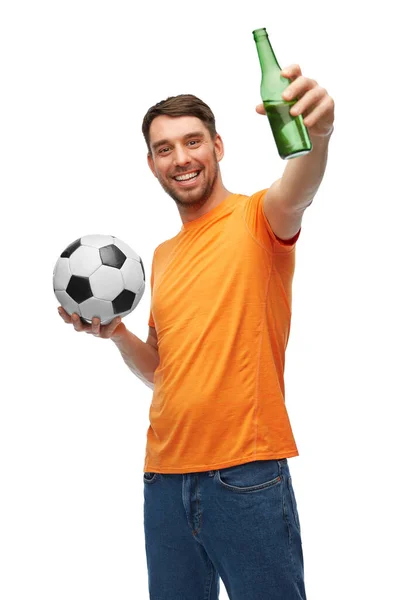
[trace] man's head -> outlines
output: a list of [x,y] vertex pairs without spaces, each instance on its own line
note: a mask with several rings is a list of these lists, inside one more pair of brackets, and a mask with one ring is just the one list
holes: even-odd
[[214,139],[216,135],[215,117],[209,106],[194,95],[186,94],[182,94],[174,97],[170,97],[156,104],[148,110],[143,120],[142,131],[150,154],[151,153],[150,138],[150,125],[157,116],[165,115],[170,117],[193,116],[201,120],[210,133],[210,137]]
[[223,145],[220,136],[216,133],[215,118],[210,108],[194,95],[179,95],[160,102],[149,109],[144,118],[142,128],[148,149],[148,164],[165,191],[182,207],[192,206],[197,207],[202,206],[212,194],[220,176],[218,162],[223,158]]

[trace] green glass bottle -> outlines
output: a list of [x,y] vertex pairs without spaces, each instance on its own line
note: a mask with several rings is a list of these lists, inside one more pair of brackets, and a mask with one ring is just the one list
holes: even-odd
[[312,149],[312,144],[308,132],[301,115],[295,117],[290,114],[290,109],[297,102],[296,98],[288,102],[283,100],[282,93],[290,84],[290,80],[280,75],[281,70],[271,45],[265,28],[252,31],[255,41],[262,71],[261,89],[261,96],[269,121],[279,154],[282,159],[291,159],[309,153]]

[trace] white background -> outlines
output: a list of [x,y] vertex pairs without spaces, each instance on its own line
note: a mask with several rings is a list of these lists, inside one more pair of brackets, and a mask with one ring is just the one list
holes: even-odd
[[[400,598],[398,571],[399,506],[398,465],[398,269],[398,66],[397,25],[389,1],[370,9],[365,1],[326,5],[318,1],[175,2],[81,1],[4,1],[0,13],[1,97],[1,342],[0,487],[0,595],[3,600],[73,600],[148,598],[143,526],[143,464],[151,391],[128,370],[113,342],[77,333],[60,319],[52,286],[52,270],[62,250],[79,236],[97,233],[116,235],[141,255],[149,279],[153,248],[178,232],[182,224],[174,202],[166,195],[148,169],[140,124],[148,107],[172,94],[195,93],[212,107],[227,152],[220,166],[226,188],[249,195],[280,178],[286,163],[278,157],[267,120],[254,111],[259,99],[260,69],[251,30],[266,27],[281,67],[296,63],[329,92],[336,102],[336,121],[325,179],[303,222],[293,289],[293,318],[286,365],[287,405],[301,456],[290,461],[302,527],[308,600]],[[149,284],[138,308],[125,319],[127,327],[143,340],[147,338],[150,291]],[[222,585],[221,600],[228,598]]]

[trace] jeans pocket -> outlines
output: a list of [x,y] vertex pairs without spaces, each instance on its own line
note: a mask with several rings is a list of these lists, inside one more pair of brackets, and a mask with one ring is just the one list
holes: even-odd
[[294,519],[297,526],[300,531],[300,524],[298,512],[297,508],[297,504],[293,487],[291,475],[288,478],[288,484],[289,492],[291,500],[292,507]]
[[146,484],[150,484],[155,482],[158,477],[159,474],[158,473],[150,472],[145,472],[143,476],[143,480]]
[[280,467],[277,460],[260,460],[222,469],[217,472],[217,481],[224,488],[237,493],[244,493],[255,492],[267,488],[273,487],[281,482]]

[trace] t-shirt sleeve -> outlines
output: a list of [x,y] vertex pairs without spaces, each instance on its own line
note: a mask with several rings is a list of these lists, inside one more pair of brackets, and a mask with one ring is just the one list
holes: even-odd
[[245,205],[244,216],[247,226],[257,242],[270,252],[275,253],[290,252],[295,246],[300,234],[301,228],[294,237],[288,240],[282,240],[275,235],[268,220],[264,214],[263,205],[264,197],[268,190],[267,188],[256,193],[249,197]]
[[154,254],[153,257],[151,271],[151,276],[150,280],[151,292],[151,304],[150,313],[148,321],[148,325],[151,327],[155,328],[155,324],[153,315],[152,310],[152,300],[153,294],[154,274]]

